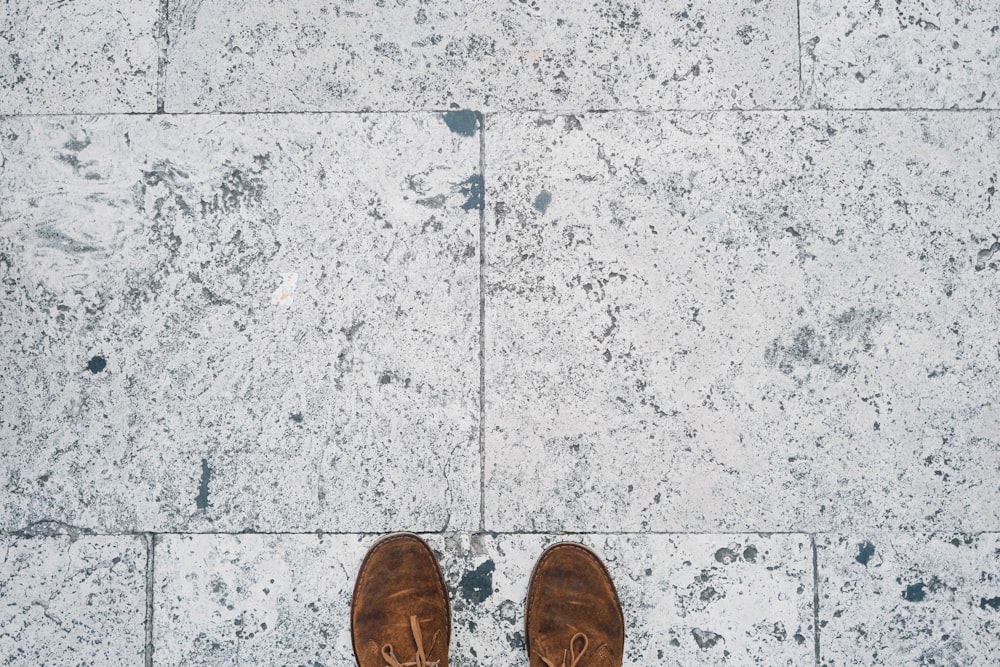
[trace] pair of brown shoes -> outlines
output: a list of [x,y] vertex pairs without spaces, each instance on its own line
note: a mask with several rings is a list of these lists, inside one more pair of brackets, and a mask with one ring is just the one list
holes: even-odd
[[[361,565],[354,591],[351,614],[352,642],[359,667],[447,667],[451,624],[449,599],[444,580],[433,552],[423,540],[412,534],[395,534],[382,539],[371,548]],[[530,580],[526,612],[526,637],[530,667],[622,667],[624,645],[624,620],[618,596],[607,569],[595,553],[576,543],[559,543],[548,548],[538,560]]]

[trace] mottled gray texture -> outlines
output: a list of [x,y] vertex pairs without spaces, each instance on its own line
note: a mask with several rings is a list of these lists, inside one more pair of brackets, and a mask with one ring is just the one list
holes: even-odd
[[[454,605],[453,667],[524,666],[523,602],[531,569],[542,548],[559,539],[581,539],[605,556],[626,605],[628,667],[1000,665],[1000,537],[1000,497],[1000,199],[1000,4],[995,0],[789,0],[542,3],[538,0],[109,0],[0,1],[0,665],[143,665],[176,665],[352,665],[348,609],[356,569],[377,531],[425,530],[443,562]],[[89,533],[160,532],[148,571],[144,538]]]
[[154,638],[156,664],[168,665],[211,666],[227,664],[254,665],[299,665],[354,666],[350,635],[349,607],[356,571],[372,538],[351,536],[276,535],[167,535],[157,539],[154,590]]
[[[235,656],[242,665],[307,664],[354,666],[350,641],[348,609],[356,571],[373,537],[341,536],[163,536],[156,546],[155,627],[156,659],[164,664],[211,665],[231,662]],[[582,537],[604,557],[619,589],[627,624],[626,665],[801,665],[812,657],[812,549],[807,535],[597,536]],[[428,537],[441,558],[453,605],[452,667],[514,667],[526,664],[523,612],[529,577],[537,557],[555,538],[537,535],[436,535]]]
[[[822,530],[846,525],[898,529],[995,529],[1000,523],[1000,418],[994,401],[1000,384],[1000,292],[994,248],[1000,234],[995,198],[1000,119],[995,113],[721,113],[713,114],[490,115],[486,122],[489,151],[486,254],[486,527],[493,530]],[[535,204],[542,191],[552,194],[543,214]]]
[[156,109],[155,86],[157,78],[159,52],[156,39],[159,0],[57,0],[50,2],[27,0],[6,0],[0,10],[0,114],[68,113],[73,112],[150,112]]
[[803,80],[806,105],[840,108],[1000,108],[1000,4],[995,0],[946,0],[935,2],[928,0],[853,0],[829,2],[825,0],[804,0],[801,4],[801,32]]
[[1000,537],[993,535],[855,533],[843,536],[820,537],[818,552],[822,664],[828,667],[841,666],[960,665],[970,667],[1000,664]]
[[142,537],[116,536],[88,536],[75,539],[67,536],[27,538],[0,536],[0,664],[7,666],[99,665],[103,667],[130,667],[142,664],[145,647],[145,613],[146,542]]
[[11,530],[48,518],[100,530],[302,530],[467,529],[478,525],[479,472],[478,413],[479,210],[468,208],[470,183],[478,180],[479,140],[451,132],[438,113],[404,116],[79,117],[7,120],[0,128],[0,287],[2,291],[0,411],[0,527]]
[[768,107],[792,105],[797,92],[796,6],[794,0],[758,0],[739,7],[704,0],[649,3],[608,0],[552,5],[533,0],[488,2],[478,0],[370,1],[332,4],[318,0],[267,1],[250,4],[220,0],[172,0],[170,4],[170,46],[166,82],[166,110],[386,110],[462,107],[482,109],[534,109]]
[[[456,667],[520,667],[528,663],[524,645],[524,604],[531,570],[545,546],[561,539],[578,540],[594,548],[605,561],[618,589],[626,620],[625,666],[769,665],[807,665],[813,657],[812,600],[812,550],[808,535],[702,535],[593,535],[556,538],[537,535],[508,535],[446,538],[444,552],[449,586],[453,592]],[[482,575],[492,570],[488,580]]]

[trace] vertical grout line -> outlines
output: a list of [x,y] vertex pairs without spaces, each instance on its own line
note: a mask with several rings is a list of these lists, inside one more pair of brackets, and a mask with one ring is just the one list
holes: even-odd
[[819,587],[818,552],[815,533],[810,535],[812,550],[813,582],[813,614],[815,663],[816,667],[820,667],[821,663],[820,642],[819,607],[820,602]]
[[156,113],[164,113],[165,109],[166,73],[168,55],[169,39],[168,25],[169,19],[169,0],[159,0],[159,16],[156,39],[158,47],[158,57],[156,87]]
[[480,406],[479,419],[480,479],[480,531],[485,533],[485,484],[486,478],[485,463],[486,459],[485,452],[485,362],[485,318],[486,314],[485,303],[485,272],[486,268],[485,249],[485,221],[486,199],[485,148],[485,114],[477,111],[480,145],[479,167],[482,186],[482,205],[480,209],[479,232],[479,254],[480,258],[479,277],[479,318],[480,322],[479,359],[480,364],[479,373],[479,402]]
[[796,33],[798,56],[798,79],[797,94],[798,108],[805,108],[804,95],[803,77],[802,42],[801,17],[801,10],[800,8],[801,0],[796,0],[796,18],[797,26]]
[[153,532],[145,535],[147,547],[146,578],[146,599],[145,622],[145,640],[144,663],[145,667],[153,667],[153,608],[154,558],[155,540],[156,536]]

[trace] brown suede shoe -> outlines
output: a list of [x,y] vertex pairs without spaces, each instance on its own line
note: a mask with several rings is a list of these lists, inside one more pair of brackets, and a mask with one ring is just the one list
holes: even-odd
[[428,545],[416,535],[402,533],[384,537],[371,547],[360,568],[355,586],[351,611],[352,644],[359,667],[447,667],[451,624],[449,598],[437,560]]
[[530,667],[622,667],[624,648],[624,620],[620,602],[610,575],[598,556],[588,548],[576,543],[559,543],[548,548],[539,559],[533,572],[529,586],[526,616],[526,637]]

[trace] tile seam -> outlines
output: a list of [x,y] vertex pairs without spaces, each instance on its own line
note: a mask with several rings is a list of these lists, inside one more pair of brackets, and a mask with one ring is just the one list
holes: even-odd
[[479,530],[483,533],[486,529],[486,114],[475,111],[479,124],[479,176],[482,181],[482,205],[479,209]]
[[[761,536],[784,535],[812,536],[833,535],[854,535],[860,533],[886,537],[912,535],[945,536],[950,535],[977,536],[1000,536],[1000,530],[966,531],[958,529],[950,530],[889,530],[811,531],[807,529],[797,530],[736,530],[646,531],[580,530],[521,531],[515,530],[441,530],[416,528],[412,532],[429,535],[480,535],[503,536],[513,535],[564,536],[576,536],[597,535],[634,537],[649,536],[727,536],[754,535]],[[186,531],[169,530],[124,532],[104,532],[82,531],[74,533],[80,537],[103,537],[186,536],[211,535],[220,536],[284,536],[380,536],[390,534],[396,531],[388,529],[375,531],[354,530],[338,531],[312,530],[290,531]],[[53,537],[74,536],[69,532],[56,532],[40,534],[27,534],[23,531],[0,531],[1,538],[42,539]]]
[[485,373],[486,355],[485,333],[486,329],[485,284],[486,259],[485,252],[486,170],[485,138],[486,128],[486,115],[478,110],[476,114],[479,125],[479,168],[482,191],[482,204],[479,211],[479,322],[480,326],[479,337],[479,427],[480,497],[480,531],[484,533],[486,512],[485,504],[486,492],[485,488],[486,478],[485,464],[486,458],[485,439],[486,411],[485,396]]
[[155,92],[156,100],[156,113],[161,114],[165,112],[166,73],[169,47],[169,34],[168,30],[169,12],[169,0],[160,0],[156,40],[158,48],[158,54],[156,88]]
[[799,108],[804,108],[804,92],[803,71],[802,48],[801,11],[801,0],[796,0],[796,38],[798,58],[797,57],[798,67],[798,75],[797,96]]
[[819,606],[820,602],[819,589],[818,558],[818,552],[816,534],[810,534],[812,553],[813,583],[813,613],[814,635],[814,643],[815,663],[816,667],[820,667],[821,663],[820,637],[819,614]]
[[[786,108],[627,108],[605,109],[559,109],[555,110],[527,109],[495,110],[488,113],[512,115],[547,114],[553,116],[615,114],[640,114],[644,115],[667,114],[767,114],[775,113],[816,114],[885,113],[984,114],[1000,112],[1000,107],[965,108],[917,107],[817,107],[813,108],[790,107]],[[450,109],[402,109],[398,110],[310,110],[276,111],[261,110],[251,111],[187,111],[150,113],[146,112],[101,112],[97,113],[77,112],[0,114],[0,120],[26,118],[116,117],[165,115],[174,117],[191,116],[239,117],[244,116],[340,115],[374,116],[379,115],[427,115],[443,113]]]
[[153,667],[153,619],[154,569],[155,555],[154,557],[156,535],[152,533],[145,533],[147,551],[145,591],[146,595],[145,624],[145,638],[144,661],[145,667]]

